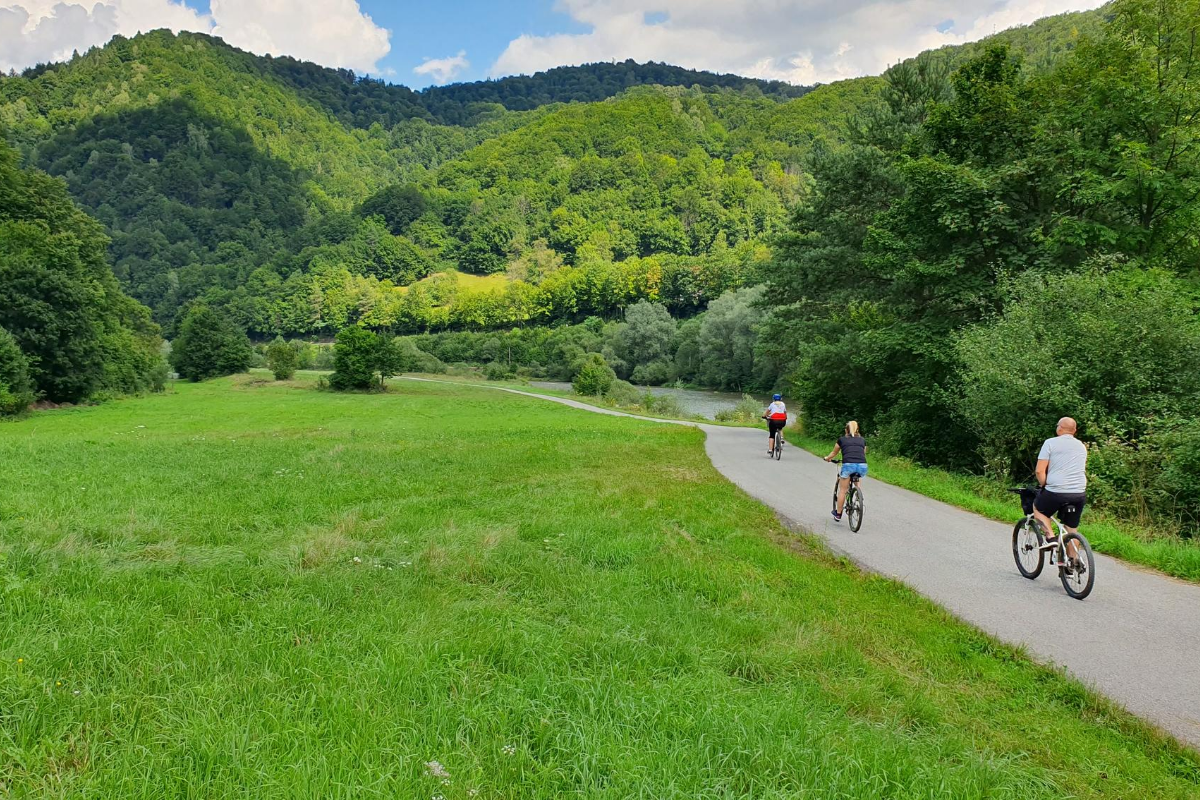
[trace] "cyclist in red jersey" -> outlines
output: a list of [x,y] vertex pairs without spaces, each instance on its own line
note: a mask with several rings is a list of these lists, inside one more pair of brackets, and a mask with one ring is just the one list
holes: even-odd
[[769,437],[767,455],[773,455],[775,437],[782,434],[782,430],[787,422],[787,410],[780,394],[773,394],[773,400],[762,417],[768,421]]

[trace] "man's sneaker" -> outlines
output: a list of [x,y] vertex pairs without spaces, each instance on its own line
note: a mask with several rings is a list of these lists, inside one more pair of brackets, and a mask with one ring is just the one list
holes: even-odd
[[831,511],[831,516],[835,521],[840,522],[843,516],[835,511]]
[[1043,544],[1039,548],[1039,550],[1051,550],[1058,547],[1058,541],[1057,537],[1046,537]]

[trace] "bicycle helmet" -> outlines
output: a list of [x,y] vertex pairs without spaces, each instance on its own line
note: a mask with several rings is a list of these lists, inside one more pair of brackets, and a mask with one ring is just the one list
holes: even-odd
[[773,395],[773,400],[776,401],[781,401],[782,399],[782,395],[777,393]]

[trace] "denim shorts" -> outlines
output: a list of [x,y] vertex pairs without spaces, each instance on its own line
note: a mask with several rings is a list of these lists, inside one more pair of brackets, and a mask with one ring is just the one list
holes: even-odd
[[866,477],[868,470],[868,466],[864,463],[842,463],[839,478],[848,478],[852,475],[857,475],[861,477]]

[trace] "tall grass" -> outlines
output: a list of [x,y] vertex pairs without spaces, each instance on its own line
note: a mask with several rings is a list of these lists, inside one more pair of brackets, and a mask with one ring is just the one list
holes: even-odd
[[280,384],[239,379],[179,386],[176,394],[48,413],[0,426],[0,784],[0,795],[19,797],[257,798],[874,797],[934,798],[1185,797],[1198,791],[1199,760],[1057,672],[1033,664],[893,582],[861,574],[783,530],[772,514],[719,477],[704,455],[700,430],[594,415],[466,385],[402,383],[386,394],[346,396],[309,390],[302,379]]

